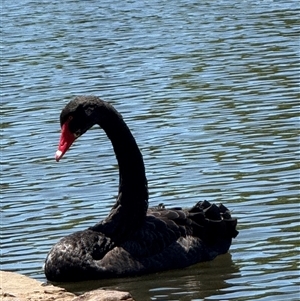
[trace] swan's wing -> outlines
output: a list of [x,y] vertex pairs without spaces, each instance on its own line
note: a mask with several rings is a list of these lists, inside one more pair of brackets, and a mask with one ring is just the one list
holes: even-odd
[[129,240],[125,243],[127,251],[134,256],[139,256],[144,257],[153,255],[161,252],[166,249],[171,245],[182,240],[198,239],[209,245],[212,245],[223,240],[230,240],[237,235],[236,227],[237,221],[231,218],[230,213],[226,207],[221,204],[218,206],[205,201],[197,203],[192,209],[184,210],[180,208],[173,208],[167,209],[163,207],[153,208],[149,208],[145,221],[144,226],[133,234]]

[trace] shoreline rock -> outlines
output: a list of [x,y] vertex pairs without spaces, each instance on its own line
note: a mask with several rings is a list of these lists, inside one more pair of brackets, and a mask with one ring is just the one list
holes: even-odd
[[76,295],[67,291],[63,288],[51,285],[52,284],[45,284],[37,280],[12,272],[0,271],[0,295],[2,301],[57,301],[121,301],[134,301],[134,300],[130,293],[126,292],[107,290],[99,289],[88,292],[76,297]]

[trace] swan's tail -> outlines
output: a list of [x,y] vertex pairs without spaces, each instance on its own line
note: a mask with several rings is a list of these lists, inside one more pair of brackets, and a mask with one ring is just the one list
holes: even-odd
[[200,237],[204,241],[210,245],[219,245],[221,241],[227,241],[231,243],[231,239],[236,237],[238,235],[238,231],[236,230],[237,222],[237,218],[232,218],[229,210],[222,204],[216,205],[217,204],[212,204],[207,201],[202,201],[204,202],[199,202],[193,207],[189,211],[189,217],[193,222],[193,235]]

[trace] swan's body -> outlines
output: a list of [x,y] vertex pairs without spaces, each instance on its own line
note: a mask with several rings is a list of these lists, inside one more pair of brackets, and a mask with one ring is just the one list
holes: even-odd
[[236,227],[237,221],[231,218],[230,214],[226,207],[213,205],[205,201],[197,203],[193,208],[186,210],[180,208],[166,209],[162,206],[155,208],[148,208],[148,190],[143,159],[135,140],[122,118],[112,106],[96,97],[92,96],[77,97],[66,106],[62,112],[60,118],[62,133],[59,148],[56,154],[57,161],[64,155],[75,139],[81,135],[95,124],[99,124],[111,141],[119,164],[120,176],[119,192],[117,200],[109,215],[105,220],[86,230],[77,232],[61,239],[50,251],[45,261],[45,273],[48,280],[53,281],[74,281],[136,275],[164,270],[185,267],[200,262],[214,259],[217,255],[226,253],[230,247],[232,238],[237,235]]

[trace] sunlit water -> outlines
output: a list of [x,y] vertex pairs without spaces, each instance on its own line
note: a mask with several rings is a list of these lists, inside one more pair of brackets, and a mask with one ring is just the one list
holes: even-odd
[[188,207],[200,200],[223,202],[239,220],[239,236],[234,241],[229,253],[211,262],[201,263],[187,269],[134,278],[74,284],[67,286],[71,291],[80,292],[99,287],[128,290],[138,300],[299,300],[299,294],[299,57],[299,3],[295,1],[88,1],[14,1],[3,0],[2,6],[1,155],[1,186],[2,206],[1,269],[15,271],[45,281],[42,266],[48,251],[58,239],[77,230],[87,228],[106,216],[116,197],[118,181],[118,170],[111,146],[103,132],[97,126],[79,139],[59,164],[53,160],[59,137],[59,114],[65,103],[78,94],[95,94],[112,103],[122,114],[136,138],[144,156],[149,183],[151,206],[162,202],[166,205]]

